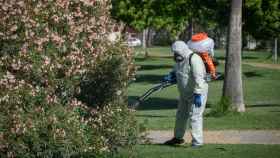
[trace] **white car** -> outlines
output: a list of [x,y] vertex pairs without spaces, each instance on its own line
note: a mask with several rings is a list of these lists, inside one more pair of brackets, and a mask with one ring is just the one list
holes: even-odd
[[129,47],[131,47],[140,46],[141,44],[141,43],[140,39],[131,37],[132,38],[128,38],[127,43]]

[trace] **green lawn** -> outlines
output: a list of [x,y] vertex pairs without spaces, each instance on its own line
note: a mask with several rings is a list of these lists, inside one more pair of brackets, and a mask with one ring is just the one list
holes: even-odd
[[[265,63],[274,63],[273,59],[272,58],[272,54],[271,52],[259,51],[248,51],[244,50],[242,53],[242,55],[243,61],[247,61]],[[171,55],[170,53],[171,49],[168,47],[151,47],[153,48],[148,48],[148,52],[149,51],[151,56],[167,56]],[[219,59],[224,60],[225,58],[224,53],[225,55],[225,50],[219,49],[220,50],[215,50],[215,57]],[[139,48],[139,47],[135,49],[135,51],[137,55],[141,54],[142,48]],[[279,59],[277,63],[280,64],[280,60]]]
[[[272,54],[271,52],[257,51],[243,51],[242,53],[242,57],[243,61],[248,62],[252,62],[267,63],[269,64],[274,63],[274,62],[272,58]],[[225,58],[224,53],[225,55],[225,50],[219,50],[215,51],[215,56],[219,58],[217,59],[223,59]],[[278,59],[277,64],[280,64],[280,60],[279,61]]]
[[[133,153],[134,157],[139,158],[267,158],[280,158],[280,145],[215,145],[209,144],[197,149],[193,149],[189,146],[182,146],[172,147],[160,145],[138,145]],[[124,152],[122,158],[128,157]]]
[[[209,129],[280,129],[280,71],[276,70],[253,67],[254,66],[243,65],[243,73],[244,95],[245,102],[247,109],[246,113],[238,115],[233,115],[233,114],[221,117],[205,117],[204,129]],[[143,93],[161,80],[163,76],[170,71],[174,63],[171,57],[165,57],[170,55],[170,48],[164,47],[156,47],[150,49],[150,55],[153,56],[145,60],[139,53],[135,58],[136,63],[139,68],[137,72],[136,81],[129,86],[129,101],[132,102],[135,98]],[[151,96],[148,100],[141,104],[137,113],[137,119],[149,129],[172,129],[174,126],[174,122],[177,103],[177,98],[178,94],[176,86],[173,86]],[[208,103],[207,107],[218,103],[219,99],[221,98],[223,81],[215,81],[210,83]],[[258,52],[243,52],[244,60],[250,62],[267,62],[268,53]],[[216,51],[216,56],[220,59],[224,58],[224,51]],[[219,72],[223,72],[224,66],[222,63],[218,68]],[[209,111],[209,108],[205,112]]]

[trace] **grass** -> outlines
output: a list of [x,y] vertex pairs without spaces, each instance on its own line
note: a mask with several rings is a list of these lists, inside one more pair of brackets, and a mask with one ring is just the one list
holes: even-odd
[[[184,146],[172,147],[160,145],[138,145],[135,149],[134,156],[138,158],[194,158],[262,158],[266,157],[273,158],[279,158],[280,154],[280,145],[224,145],[215,145],[209,144],[197,149],[193,149],[188,146]],[[124,152],[122,157],[126,157]]]
[[[237,129],[280,129],[280,123],[279,125],[280,118],[279,113],[280,115],[280,107],[274,107],[268,106],[266,107],[253,107],[247,108],[247,112],[243,114],[229,114],[225,116],[219,117],[204,117],[204,130],[214,130]],[[140,123],[145,125],[147,129],[154,130],[170,130],[174,128],[175,116],[176,112],[174,108],[173,110],[157,110],[141,111],[137,112],[137,118]]]
[[[243,49],[242,54],[243,61],[248,62],[252,62],[269,63],[274,63],[272,54],[271,52],[261,51],[252,51],[244,50]],[[153,48],[148,48],[148,50],[151,56],[168,56],[172,55],[170,53],[171,49],[168,47],[151,47]],[[224,60],[225,58],[225,50],[221,49],[217,49],[219,50],[215,50],[215,57],[219,59],[220,60]],[[139,47],[135,49],[135,51],[137,54],[141,54],[141,50],[142,51],[144,50],[140,47]],[[278,59],[277,64],[280,64],[280,62],[279,55]]]
[[[254,67],[253,66],[243,65],[243,74],[244,96],[245,103],[247,108],[247,112],[239,115],[231,114],[221,117],[205,117],[204,129],[209,129],[276,129],[280,129],[280,82],[280,71],[271,69]],[[144,124],[149,129],[173,129],[174,125],[178,94],[176,85],[152,95],[148,100],[141,104],[137,113],[138,122]],[[132,102],[135,98],[143,93],[161,80],[163,76],[171,70],[174,63],[171,57],[166,57],[170,55],[170,48],[164,47],[156,47],[150,49],[151,58],[145,59],[141,55],[137,55],[135,59],[136,63],[139,68],[137,72],[136,82],[129,85],[129,101]],[[223,81],[214,81],[209,84],[209,93],[206,113],[212,105],[217,104],[221,98]],[[243,56],[246,62],[267,62],[266,58],[269,54],[262,52],[244,52]],[[220,59],[224,58],[224,51],[216,51],[216,56]],[[223,72],[224,66],[222,63],[218,68],[219,72]]]
[[[268,63],[272,63],[274,62],[272,58],[272,54],[271,52],[259,51],[244,51],[246,50],[242,51],[242,57],[243,61],[248,62],[253,62]],[[225,55],[225,50],[216,50],[215,52],[215,56],[219,59],[225,59],[224,53]]]

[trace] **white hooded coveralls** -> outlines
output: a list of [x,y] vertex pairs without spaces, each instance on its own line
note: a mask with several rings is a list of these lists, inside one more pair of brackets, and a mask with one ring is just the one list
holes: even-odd
[[[208,85],[205,79],[206,77],[206,72],[204,64],[201,58],[197,54],[193,54],[191,58],[191,63],[189,63],[189,56],[193,53],[183,41],[176,41],[172,46],[172,52],[179,54],[184,58],[184,60],[175,64],[174,70],[176,74],[177,84],[179,92],[179,100],[177,112],[176,116],[176,120],[174,133],[175,137],[180,139],[184,137],[187,125],[190,121],[191,129],[191,134],[193,139],[192,142],[193,145],[203,145],[203,113],[206,104],[208,91]],[[201,94],[202,98],[202,104],[200,107],[196,107],[193,103],[193,93]]]

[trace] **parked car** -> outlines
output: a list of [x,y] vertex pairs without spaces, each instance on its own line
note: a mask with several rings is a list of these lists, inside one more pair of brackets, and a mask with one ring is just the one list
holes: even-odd
[[131,47],[140,46],[141,44],[141,40],[137,38],[131,37],[132,38],[128,38],[127,43],[129,47]]

